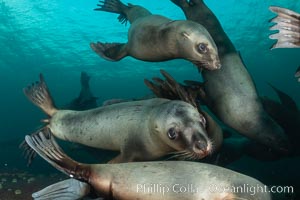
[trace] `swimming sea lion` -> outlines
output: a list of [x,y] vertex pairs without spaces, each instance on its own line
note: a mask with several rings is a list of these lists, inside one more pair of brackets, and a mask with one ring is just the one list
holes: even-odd
[[281,153],[286,153],[289,149],[289,142],[282,129],[278,124],[274,122],[264,110],[257,93],[254,83],[243,62],[239,54],[226,34],[218,20],[211,10],[206,6],[202,0],[172,0],[172,2],[179,6],[183,11],[187,19],[195,21],[204,25],[210,33],[214,40],[218,48],[218,53],[221,61],[222,69],[214,71],[203,70],[202,73],[204,81],[203,88],[205,94],[202,99],[213,113],[224,123],[245,136],[276,150]]
[[[257,180],[248,176],[220,167],[208,164],[183,161],[147,162],[139,162],[116,164],[85,164],[74,161],[63,152],[52,137],[47,140],[42,133],[34,136],[26,136],[25,139],[29,146],[54,167],[71,177],[83,182],[88,183],[99,197],[105,197],[106,199],[125,200],[139,199],[148,200],[172,200],[176,199],[185,200],[211,200],[215,199],[224,200],[242,199],[261,200],[270,200],[271,198],[268,187]],[[68,191],[63,183],[60,190],[56,191],[62,193]],[[79,185],[79,189],[86,188]]]
[[43,121],[48,124],[39,131],[48,134],[53,134],[60,139],[86,145],[92,147],[110,150],[120,151],[120,155],[113,159],[111,163],[136,161],[141,160],[152,160],[171,153],[183,158],[200,159],[212,152],[212,144],[207,135],[205,128],[205,118],[191,105],[182,101],[172,101],[165,99],[157,98],[146,100],[121,103],[110,105],[84,111],[58,110],[55,106],[42,75],[40,75],[40,82],[36,82],[24,90],[25,95],[36,105],[42,109],[50,118]]
[[299,131],[300,129],[300,111],[295,101],[289,95],[272,85],[270,85],[274,90],[279,98],[279,102],[274,100],[267,97],[262,97],[262,101],[264,108],[269,115],[283,128],[286,134],[289,138],[291,142],[291,152],[290,156],[295,156],[300,155],[300,150],[298,147],[298,142],[300,139]]
[[299,48],[300,46],[300,14],[291,10],[285,8],[274,6],[270,6],[269,9],[273,12],[277,14],[278,15],[269,21],[274,23],[276,24],[271,27],[270,26],[270,30],[278,30],[279,32],[270,35],[269,38],[272,39],[277,39],[277,41],[271,48],[271,49],[280,48]]
[[97,100],[98,98],[93,95],[90,88],[89,84],[90,76],[85,72],[81,72],[81,80],[80,78],[81,86],[81,90],[79,96],[70,102],[68,105],[64,106],[64,109],[77,110],[86,110],[94,108],[98,107],[97,106]]
[[211,70],[219,69],[221,67],[217,52],[217,48],[213,40],[205,28],[201,25],[192,21],[180,20],[172,20],[160,15],[153,15],[146,9],[140,6],[136,6],[131,4],[125,5],[118,0],[106,0],[100,1],[104,5],[97,5],[101,7],[94,10],[96,10],[116,13],[120,14],[118,19],[122,22],[129,20],[131,24],[128,34],[128,43],[105,43],[99,42],[95,43],[91,43],[91,47],[97,54],[106,59],[112,61],[117,61],[126,56],[130,56],[145,61],[164,61],[178,58],[182,58],[190,61],[199,67]]

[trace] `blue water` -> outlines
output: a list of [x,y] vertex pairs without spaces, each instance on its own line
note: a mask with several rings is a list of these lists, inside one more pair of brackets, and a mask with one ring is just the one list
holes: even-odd
[[[132,58],[126,58],[119,62],[109,62],[100,58],[88,47],[91,41],[123,42],[127,41],[127,30],[129,26],[125,27],[118,22],[116,14],[92,11],[98,2],[82,0],[74,1],[66,0],[62,1],[54,0],[31,1],[19,0],[0,0],[0,81],[1,100],[0,109],[2,114],[0,127],[1,133],[7,137],[21,136],[37,124],[37,120],[30,117],[40,112],[30,104],[22,93],[22,88],[31,82],[37,80],[38,75],[41,71],[45,76],[52,93],[58,105],[63,104],[78,94],[80,72],[84,70],[92,75],[91,86],[96,96],[100,97],[100,101],[110,98],[120,98],[138,96],[150,93],[143,83],[143,79],[159,75],[159,69],[165,69],[179,80],[186,79],[199,79],[196,68],[191,64],[180,60],[158,63],[149,63],[136,60]],[[273,94],[265,82],[270,82],[282,89],[296,99],[300,99],[299,86],[292,75],[299,64],[300,49],[276,50],[268,51],[273,42],[268,39],[268,19],[275,15],[268,10],[268,5],[280,5],[300,11],[300,1],[284,0],[261,1],[233,0],[221,2],[215,0],[206,2],[217,16],[237,49],[240,50],[249,71],[253,77],[261,94]],[[167,0],[159,1],[133,0],[132,3],[142,5],[154,13],[165,15],[173,19],[185,19],[180,9]]]
[[[38,74],[43,73],[57,105],[63,105],[78,95],[80,86],[80,72],[84,70],[91,75],[91,87],[95,96],[99,97],[99,102],[113,98],[125,98],[140,97],[151,93],[144,84],[143,79],[159,75],[159,69],[165,69],[178,80],[190,79],[201,80],[196,68],[191,64],[182,60],[178,60],[156,63],[149,63],[133,59],[128,57],[118,62],[111,62],[104,60],[94,53],[89,46],[90,42],[100,41],[113,42],[126,42],[128,26],[124,26],[118,22],[116,14],[92,11],[98,2],[94,0],[0,0],[0,114],[0,142],[16,138],[23,138],[25,134],[30,133],[40,125],[39,120],[44,117],[40,110],[31,104],[22,93],[22,89],[30,83],[38,79]],[[224,1],[210,0],[206,3],[216,15],[235,46],[241,53],[248,70],[253,77],[260,95],[265,95],[276,98],[276,96],[266,83],[271,83],[288,94],[298,103],[300,102],[300,85],[293,76],[300,63],[300,49],[278,49],[270,51],[269,47],[275,42],[267,38],[270,33],[268,20],[275,15],[268,10],[268,5],[279,5],[300,12],[300,0],[228,0]],[[153,13],[164,15],[173,19],[185,19],[182,11],[168,0],[161,1],[132,0],[127,2],[144,6]],[[4,164],[7,160],[1,159],[0,165]]]

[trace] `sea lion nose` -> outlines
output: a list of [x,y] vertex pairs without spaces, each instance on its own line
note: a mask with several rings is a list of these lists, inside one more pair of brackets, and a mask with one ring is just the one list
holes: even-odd
[[197,149],[198,148],[199,150],[206,151],[208,146],[206,142],[201,140],[200,140],[198,141],[197,141],[195,145]]
[[216,69],[220,69],[221,67],[221,65],[220,60],[217,60],[213,62],[213,64]]

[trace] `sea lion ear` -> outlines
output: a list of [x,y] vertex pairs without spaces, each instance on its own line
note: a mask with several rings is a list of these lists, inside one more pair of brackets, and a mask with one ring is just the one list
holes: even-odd
[[186,32],[184,31],[182,32],[181,33],[181,34],[184,38],[188,39],[190,35]]

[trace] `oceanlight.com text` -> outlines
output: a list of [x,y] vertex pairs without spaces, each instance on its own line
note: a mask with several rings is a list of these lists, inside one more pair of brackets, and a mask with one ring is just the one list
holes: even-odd
[[288,194],[294,193],[294,189],[293,186],[275,186],[257,185],[255,186],[247,184],[242,184],[244,185],[234,186],[225,186],[211,185],[209,190],[213,193],[228,193],[226,192],[235,193],[246,193],[252,195],[254,195],[258,193],[290,193]]

